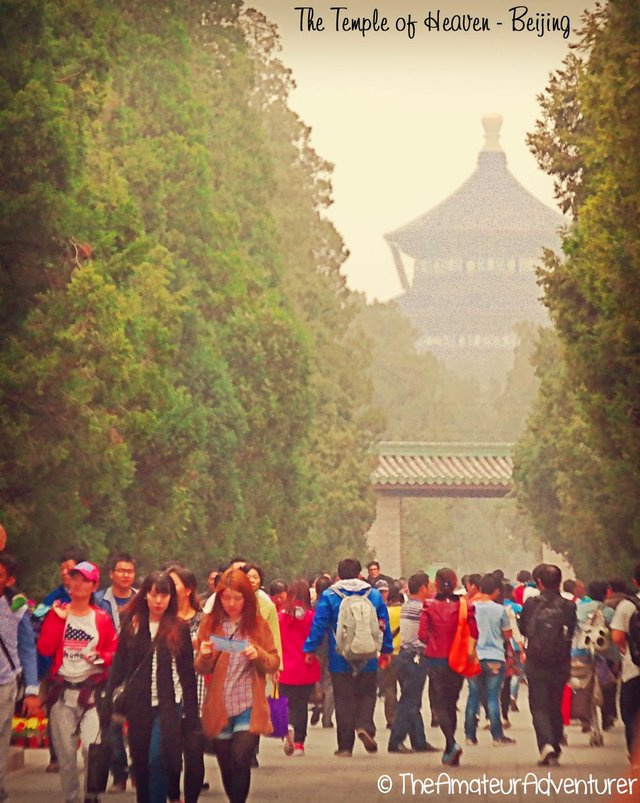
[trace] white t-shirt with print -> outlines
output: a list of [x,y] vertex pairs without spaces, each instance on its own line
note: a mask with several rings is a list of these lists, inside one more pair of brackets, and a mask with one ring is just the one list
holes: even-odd
[[[629,624],[631,617],[637,608],[631,601],[622,599],[617,606],[610,624],[611,630],[618,630],[628,634],[629,630]],[[636,677],[640,676],[640,667],[636,666],[631,659],[630,651],[627,644],[626,651],[622,654],[622,682],[624,683]],[[636,596],[640,599],[640,592]]]
[[86,615],[80,616],[68,613],[65,622],[63,641],[63,657],[60,669],[60,675],[66,680],[73,683],[82,682],[99,669],[93,664],[87,661],[84,656],[95,654],[99,639],[95,611],[91,610]]

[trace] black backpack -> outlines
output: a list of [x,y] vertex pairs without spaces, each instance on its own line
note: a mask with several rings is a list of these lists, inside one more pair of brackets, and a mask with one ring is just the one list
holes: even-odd
[[531,660],[535,663],[550,665],[567,662],[570,657],[571,644],[573,634],[568,630],[565,600],[558,595],[550,599],[541,597],[535,598],[535,607],[527,624],[527,647],[526,652],[527,660]]
[[634,605],[636,609],[632,614],[629,621],[628,630],[628,648],[631,659],[634,665],[640,666],[640,600],[636,597],[627,597]]

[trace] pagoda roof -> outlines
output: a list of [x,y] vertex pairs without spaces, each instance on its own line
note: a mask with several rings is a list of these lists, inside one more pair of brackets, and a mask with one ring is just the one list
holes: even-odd
[[560,241],[558,230],[565,220],[561,215],[534,197],[508,170],[505,155],[497,141],[502,119],[498,114],[483,117],[486,139],[485,145],[478,155],[478,166],[472,175],[446,199],[429,211],[407,224],[384,236],[392,248],[398,249],[415,259],[432,259],[494,257],[539,257],[542,246],[557,248]]
[[372,482],[377,492],[407,495],[470,495],[503,496],[509,493],[512,487],[513,462],[512,457],[513,445],[508,443],[475,443],[381,442],[373,448],[378,454],[378,463],[372,475]]

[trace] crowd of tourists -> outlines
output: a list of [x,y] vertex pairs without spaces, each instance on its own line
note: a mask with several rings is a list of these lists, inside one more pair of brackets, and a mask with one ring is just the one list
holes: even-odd
[[[108,743],[113,792],[134,786],[139,803],[194,802],[206,787],[204,753],[214,753],[228,800],[240,803],[249,795],[252,767],[258,766],[260,737],[274,733],[273,700],[287,698],[288,719],[280,736],[285,755],[304,758],[309,722],[336,729],[336,758],[350,758],[358,742],[368,754],[379,751],[373,711],[382,696],[390,753],[441,753],[441,763],[455,768],[460,762],[463,744],[473,751],[485,716],[493,746],[508,748],[516,743],[508,734],[510,712],[518,710],[519,691],[526,682],[540,766],[556,765],[566,742],[564,726],[570,716],[578,718],[585,732],[610,729],[617,717],[618,694],[630,758],[634,761],[635,720],[640,708],[640,563],[628,589],[623,580],[563,583],[559,567],[544,563],[508,582],[501,571],[458,578],[452,569],[440,568],[432,579],[421,571],[394,581],[372,560],[365,573],[356,558],[341,559],[335,574],[327,572],[311,579],[275,580],[267,586],[261,567],[238,556],[209,573],[207,590],[198,596],[195,573],[176,560],[137,580],[135,558],[122,552],[113,556],[108,567],[110,583],[100,590],[100,569],[72,547],[60,556],[60,584],[33,609],[19,590],[19,568],[7,548],[0,551],[0,755],[7,754],[14,708],[32,716],[46,712],[50,736],[49,772],[57,772],[66,803],[96,803],[98,796],[78,779],[78,737],[87,765],[90,744]],[[443,749],[427,740],[421,704],[427,681],[431,724],[443,731]],[[469,686],[461,736],[457,721],[459,696],[465,683]],[[0,766],[0,801],[5,800],[4,766]]]

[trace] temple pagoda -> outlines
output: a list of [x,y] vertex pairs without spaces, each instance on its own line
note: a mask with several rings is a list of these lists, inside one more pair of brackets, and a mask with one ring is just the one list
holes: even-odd
[[[418,332],[418,347],[445,358],[463,358],[471,362],[489,354],[510,356],[517,342],[514,325],[525,320],[540,324],[548,322],[546,310],[540,301],[541,290],[536,281],[535,270],[545,246],[559,251],[562,216],[538,200],[521,185],[508,170],[505,155],[498,141],[503,118],[496,113],[482,117],[486,143],[479,154],[477,169],[453,194],[422,216],[386,235],[404,292],[396,301]],[[402,257],[414,260],[413,281],[409,281]]]

